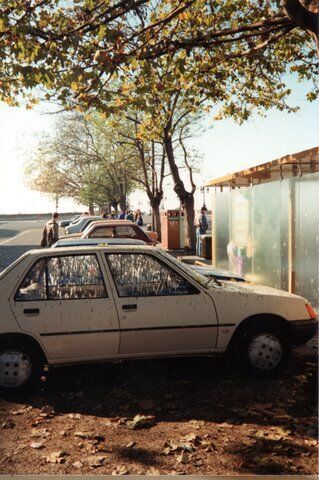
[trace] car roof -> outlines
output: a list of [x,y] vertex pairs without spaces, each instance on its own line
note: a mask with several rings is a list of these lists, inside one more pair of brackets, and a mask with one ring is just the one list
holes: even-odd
[[100,245],[85,246],[65,247],[61,247],[57,250],[50,248],[44,248],[34,249],[27,252],[31,255],[40,255],[38,254],[47,255],[53,255],[66,253],[70,256],[70,252],[79,253],[83,252],[83,253],[103,251],[104,250],[109,253],[112,251],[116,252],[117,251],[121,252],[134,253],[142,252],[146,251],[151,253],[155,251],[162,251],[162,249],[158,247],[153,246],[147,245],[108,245]]
[[58,246],[71,246],[77,244],[77,246],[91,246],[116,245],[143,245],[147,244],[143,240],[127,238],[106,238],[100,237],[102,238],[73,238],[69,239],[65,238],[57,241],[54,245],[58,244]]
[[97,219],[102,218],[98,216],[94,216],[84,215],[85,216],[80,216],[81,221],[82,220],[87,219]]
[[104,219],[100,220],[97,220],[93,222],[91,222],[91,227],[96,225],[103,226],[109,226],[128,225],[132,225],[137,226],[134,222],[130,220],[109,219]]

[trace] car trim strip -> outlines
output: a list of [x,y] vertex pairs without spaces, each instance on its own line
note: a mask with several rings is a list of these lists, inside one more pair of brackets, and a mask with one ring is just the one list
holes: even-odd
[[152,327],[127,328],[121,329],[114,329],[79,331],[61,332],[57,332],[41,333],[40,336],[45,337],[52,336],[71,335],[84,334],[107,333],[127,332],[144,331],[160,330],[181,329],[208,328],[225,327],[232,327],[236,324],[219,324],[211,325],[205,324],[203,325],[194,325],[174,326]]

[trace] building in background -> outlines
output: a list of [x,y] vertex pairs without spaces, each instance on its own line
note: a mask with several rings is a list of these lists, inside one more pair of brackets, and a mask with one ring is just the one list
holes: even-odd
[[212,262],[214,267],[226,269],[238,274],[244,274],[246,278],[255,282],[289,291],[306,297],[314,307],[318,308],[319,244],[319,166],[318,147],[287,156],[209,182],[205,185],[213,188],[212,223]]

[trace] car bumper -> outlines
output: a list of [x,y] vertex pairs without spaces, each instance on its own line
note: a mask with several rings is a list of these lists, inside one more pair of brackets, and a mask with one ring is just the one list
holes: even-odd
[[290,322],[292,330],[294,343],[297,345],[301,345],[307,342],[311,339],[317,334],[318,330],[318,319],[307,319],[305,320],[299,320]]

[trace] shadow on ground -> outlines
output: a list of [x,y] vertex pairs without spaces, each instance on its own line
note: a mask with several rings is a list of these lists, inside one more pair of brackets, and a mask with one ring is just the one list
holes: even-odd
[[39,248],[39,245],[1,245],[1,241],[0,244],[0,272],[8,266],[18,258],[24,253],[30,250],[34,249]]
[[[222,423],[240,424],[244,422],[262,425],[281,425],[287,423],[287,416],[295,419],[316,416],[317,400],[317,368],[315,360],[311,362],[295,354],[288,370],[280,376],[272,379],[261,379],[248,377],[239,372],[234,372],[233,367],[222,358],[213,359],[203,358],[172,359],[135,361],[110,364],[63,367],[53,368],[41,390],[28,401],[36,408],[50,404],[57,413],[76,413],[111,418],[125,417],[130,418],[142,412],[156,415],[157,420],[163,422],[184,422],[194,419]],[[306,421],[304,430],[305,434],[316,438],[317,430],[313,424],[309,426]],[[276,416],[276,410],[281,411],[281,415]],[[263,406],[260,411],[259,404]]]
[[[20,230],[15,230],[0,228],[0,241],[8,238],[13,237],[20,233]],[[1,226],[1,221],[0,224]]]

